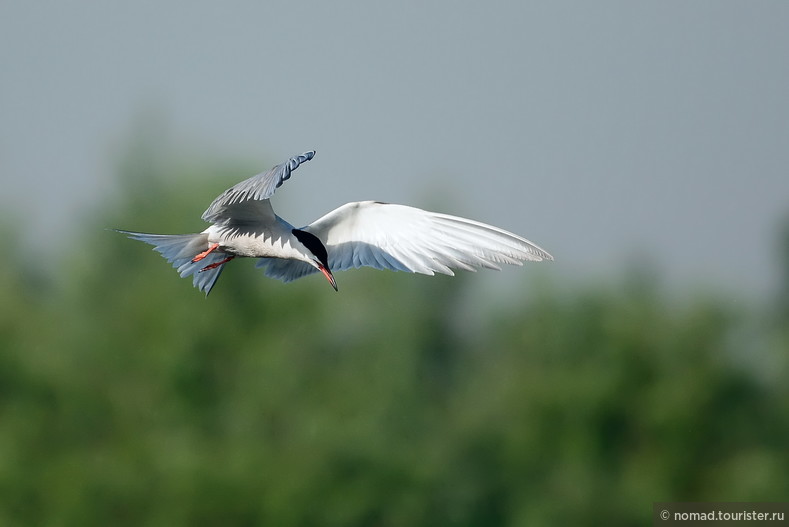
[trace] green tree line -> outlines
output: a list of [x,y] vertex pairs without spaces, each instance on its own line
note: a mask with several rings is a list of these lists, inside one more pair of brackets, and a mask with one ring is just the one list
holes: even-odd
[[648,278],[627,276],[617,283],[557,288],[547,273],[509,272],[512,299],[481,311],[467,301],[477,275],[430,277],[364,270],[338,274],[339,294],[315,276],[287,285],[266,278],[248,261],[232,262],[207,300],[148,247],[103,228],[120,227],[152,232],[192,232],[203,229],[198,216],[215,193],[248,174],[231,166],[171,167],[134,152],[122,163],[122,191],[80,224],[51,267],[35,266],[8,221],[0,280],[0,525],[90,526],[315,525],[329,526],[650,525],[653,501],[785,501],[789,493],[789,386],[786,380],[789,345],[785,301],[753,305],[707,292],[674,299]]

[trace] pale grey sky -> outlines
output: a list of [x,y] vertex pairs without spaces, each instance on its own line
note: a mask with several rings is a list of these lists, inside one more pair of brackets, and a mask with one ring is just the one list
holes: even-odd
[[773,254],[779,222],[789,211],[789,1],[420,2],[219,2],[74,0],[0,3],[0,168],[3,209],[31,215],[33,234],[68,237],[83,209],[114,190],[113,167],[137,116],[144,111],[157,111],[175,144],[260,162],[261,170],[295,153],[316,148],[318,156],[277,194],[279,213],[296,223],[306,223],[347,200],[374,199],[420,205],[443,201],[430,192],[446,192],[453,213],[489,222],[526,236],[556,255],[555,271],[572,277],[621,272],[623,259],[634,252],[650,254],[672,282],[720,284],[731,289],[767,292],[776,276]]

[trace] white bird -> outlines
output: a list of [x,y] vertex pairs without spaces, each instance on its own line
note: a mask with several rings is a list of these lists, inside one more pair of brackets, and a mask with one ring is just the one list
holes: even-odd
[[528,240],[499,228],[471,220],[407,206],[373,201],[350,202],[337,208],[305,227],[297,228],[275,214],[269,199],[301,164],[312,159],[316,151],[309,151],[237,184],[217,197],[201,217],[211,225],[201,233],[168,235],[117,230],[129,237],[150,244],[176,268],[182,277],[193,276],[193,285],[208,295],[226,264],[237,257],[260,258],[257,264],[267,276],[287,282],[320,271],[336,291],[337,287],[333,272],[362,266],[433,275],[437,272],[454,276],[453,268],[474,271],[478,268],[499,269],[498,264],[522,265],[523,261],[554,260],[551,255]]

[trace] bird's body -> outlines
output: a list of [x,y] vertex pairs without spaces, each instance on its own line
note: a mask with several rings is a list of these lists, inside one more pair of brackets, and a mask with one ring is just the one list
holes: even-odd
[[315,151],[310,151],[235,185],[216,198],[201,217],[212,225],[199,234],[164,235],[119,231],[133,238],[150,244],[176,267],[182,277],[193,276],[194,286],[208,294],[227,263],[236,257],[260,258],[257,267],[262,267],[267,276],[287,282],[321,271],[336,291],[336,283],[332,272],[365,266],[433,275],[437,272],[452,275],[452,269],[475,270],[479,268],[499,269],[498,264],[522,265],[523,261],[553,260],[551,255],[525,239],[502,229],[471,220],[400,205],[372,201],[352,202],[338,208],[305,227],[297,228],[275,214],[268,199],[300,164],[313,158]]
[[215,243],[219,244],[218,250],[234,257],[299,259],[308,258],[309,254],[299,247],[298,241],[293,233],[294,227],[278,217],[278,221],[267,224],[265,230],[258,231],[240,227],[230,227],[212,225],[203,232],[207,237],[207,243],[210,245]]

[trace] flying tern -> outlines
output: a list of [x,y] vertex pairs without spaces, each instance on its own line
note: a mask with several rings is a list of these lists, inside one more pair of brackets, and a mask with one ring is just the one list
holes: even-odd
[[478,268],[500,269],[499,264],[521,265],[525,261],[554,260],[549,253],[524,238],[499,228],[475,221],[407,206],[373,201],[352,202],[341,206],[306,226],[298,229],[274,213],[269,199],[301,164],[312,159],[316,151],[308,151],[235,185],[218,196],[203,214],[201,218],[212,225],[196,234],[154,234],[117,230],[131,238],[150,244],[177,269],[181,277],[193,276],[193,286],[208,295],[227,264],[237,257],[259,258],[257,267],[261,267],[267,276],[287,282],[318,272],[322,273],[336,291],[337,287],[333,272],[366,266],[374,268],[433,275],[439,273],[454,275],[452,269],[474,271]]

